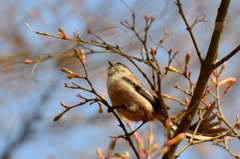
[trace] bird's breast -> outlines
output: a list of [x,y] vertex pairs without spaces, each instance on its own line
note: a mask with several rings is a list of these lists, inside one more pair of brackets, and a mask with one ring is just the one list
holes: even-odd
[[136,91],[130,84],[124,81],[112,78],[111,80],[108,80],[107,84],[108,94],[113,106],[121,107],[117,109],[116,109],[119,114],[124,117],[130,120],[138,122],[139,121],[144,121],[153,120],[152,114],[154,110],[153,107],[150,102],[137,92]]

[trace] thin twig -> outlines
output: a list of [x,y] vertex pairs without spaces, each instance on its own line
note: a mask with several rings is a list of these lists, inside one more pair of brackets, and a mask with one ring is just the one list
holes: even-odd
[[213,69],[215,69],[221,65],[233,56],[237,53],[238,53],[238,52],[240,49],[240,45],[238,46],[234,49],[227,55],[221,59],[221,60],[217,62],[213,65]]
[[182,17],[184,21],[187,28],[186,28],[188,31],[190,35],[192,40],[198,56],[200,63],[204,62],[203,61],[202,55],[200,50],[198,46],[194,35],[192,31],[192,29],[189,24],[185,16],[184,12],[182,8],[182,4],[181,4],[180,0],[176,0],[178,1],[174,3],[178,6],[179,10],[179,13]]
[[158,50],[158,49],[166,39],[168,37],[174,32],[172,31],[168,33],[167,34],[167,30],[165,28],[164,30],[164,36],[158,43],[156,48],[155,49],[156,53]]
[[[35,81],[33,82],[37,82],[36,78],[34,78],[34,74],[35,70],[39,63],[43,60],[44,54],[40,56],[39,60],[37,60],[37,61],[34,65],[31,71],[31,78]],[[47,57],[50,58],[50,56]]]

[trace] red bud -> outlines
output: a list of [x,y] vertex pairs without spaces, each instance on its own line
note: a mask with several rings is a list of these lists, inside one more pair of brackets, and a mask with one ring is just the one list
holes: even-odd
[[156,19],[155,17],[151,16],[150,18],[152,22]]
[[25,60],[24,63],[27,64],[32,64],[34,62],[31,60]]
[[91,28],[90,30],[89,28],[87,31],[88,34],[91,34],[92,32]]

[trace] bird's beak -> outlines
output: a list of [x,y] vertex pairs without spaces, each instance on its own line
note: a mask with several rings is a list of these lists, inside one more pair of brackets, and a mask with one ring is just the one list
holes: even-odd
[[108,62],[111,67],[113,65],[109,60]]

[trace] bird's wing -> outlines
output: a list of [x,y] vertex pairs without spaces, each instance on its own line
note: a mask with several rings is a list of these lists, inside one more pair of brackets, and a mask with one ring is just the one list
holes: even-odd
[[153,107],[156,112],[158,111],[158,107],[159,103],[156,100],[147,89],[143,86],[139,80],[138,80],[133,76],[126,76],[122,77],[122,79],[132,85],[133,87],[136,91],[137,92],[141,95],[151,103]]

